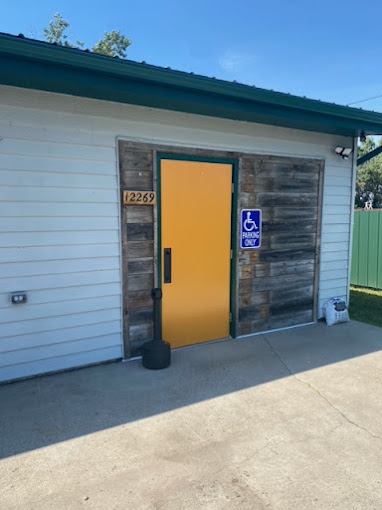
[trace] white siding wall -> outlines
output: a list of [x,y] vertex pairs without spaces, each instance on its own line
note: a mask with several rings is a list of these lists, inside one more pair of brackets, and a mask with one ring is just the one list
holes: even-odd
[[[185,146],[326,159],[319,304],[319,316],[324,299],[335,296],[347,297],[351,193],[351,161],[343,161],[334,155],[333,150],[336,145],[353,143],[346,138],[130,106],[8,87],[0,87],[0,381],[122,357],[121,296],[118,184],[116,153],[116,137],[122,137]],[[20,306],[10,305],[9,292],[26,289],[29,303]]]
[[[324,180],[324,189],[322,227],[322,240],[319,297],[319,317],[322,317],[322,306],[327,299],[334,297],[341,297],[347,301],[349,280],[349,259],[350,251],[349,247],[351,226],[350,221],[354,200],[352,190],[352,157],[347,161],[335,160],[336,164],[326,165]],[[346,147],[352,147],[352,140],[348,139],[346,143]]]
[[[76,115],[12,106],[12,97],[27,105],[29,96],[3,88],[1,92],[0,143],[0,381],[122,357],[118,181],[114,135],[97,137],[92,132],[92,123],[83,119],[78,121]],[[9,292],[25,289],[28,294],[28,304],[16,306],[9,303]]]

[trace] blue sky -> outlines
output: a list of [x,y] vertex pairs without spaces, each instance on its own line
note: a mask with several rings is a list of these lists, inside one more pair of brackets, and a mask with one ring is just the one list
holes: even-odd
[[[191,0],[122,0],[109,0],[101,2],[84,0],[49,1],[44,0],[7,2],[3,1],[0,31],[15,34],[22,33],[28,36],[42,39],[42,27],[47,26],[54,13],[59,12],[70,22],[69,36],[74,40],[79,39],[89,47],[101,38],[104,31],[119,30],[132,39],[132,45],[128,50],[128,58],[153,64],[244,83],[323,100],[345,104],[382,94],[382,68],[380,61],[382,46],[382,1],[370,0],[366,3],[350,0],[322,0],[316,3],[305,0]],[[382,112],[382,97],[355,106]]]

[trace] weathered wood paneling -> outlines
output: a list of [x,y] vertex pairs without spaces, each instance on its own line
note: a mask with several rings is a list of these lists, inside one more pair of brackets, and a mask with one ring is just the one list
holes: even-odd
[[[293,325],[300,321],[307,322],[314,320],[315,285],[318,257],[320,194],[320,173],[324,168],[319,160],[266,157],[237,153],[215,152],[196,149],[181,149],[120,141],[121,189],[153,189],[155,151],[159,151],[238,159],[240,179],[238,211],[242,208],[261,208],[263,215],[263,232],[261,249],[255,251],[237,250],[237,289],[238,301],[235,305],[237,320],[237,335],[248,334],[272,328]],[[146,206],[123,206],[122,218],[125,298],[125,331],[127,348],[132,356],[138,353],[143,342],[152,338],[152,310],[150,300],[150,291],[154,284],[155,257],[153,208]]]
[[239,250],[238,262],[239,288],[238,334],[242,335],[264,330],[313,321],[316,295],[315,280],[317,276],[319,251],[319,219],[321,200],[321,177],[324,165],[319,161],[244,155],[241,162],[241,183],[238,209],[245,208],[260,208],[263,212],[262,246],[255,252],[251,252]]
[[[123,261],[124,315],[124,334],[125,356],[134,356],[139,354],[142,343],[152,339],[152,313],[151,290],[154,286],[154,221],[153,206],[137,205],[122,206],[121,218]],[[152,147],[146,148],[140,144],[119,141],[119,164],[120,168],[121,192],[128,189],[153,190],[154,183],[153,168],[154,155]]]
[[146,274],[151,272],[153,267],[153,260],[152,256],[147,258],[133,259],[128,261],[128,274],[133,275],[142,274]]
[[[149,240],[153,240],[154,236],[153,229],[153,225],[150,223],[127,223],[126,228],[127,237],[130,241]],[[139,207],[138,205],[134,207]]]

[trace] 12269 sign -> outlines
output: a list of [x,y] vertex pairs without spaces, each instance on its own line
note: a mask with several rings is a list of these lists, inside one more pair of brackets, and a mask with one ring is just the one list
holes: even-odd
[[156,205],[156,193],[153,191],[139,191],[129,190],[127,191],[123,191],[123,205]]

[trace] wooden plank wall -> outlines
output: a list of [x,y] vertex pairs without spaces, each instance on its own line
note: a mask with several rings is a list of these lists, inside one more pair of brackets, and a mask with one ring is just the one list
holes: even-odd
[[[144,342],[152,339],[153,330],[151,290],[154,286],[154,207],[141,205],[122,206],[121,220],[122,244],[123,300],[123,323],[125,357],[134,356],[140,353],[139,349]],[[129,142],[119,141],[119,161],[121,186],[121,193],[123,189],[145,190],[154,190],[154,153],[153,148]]]
[[266,157],[242,155],[240,165],[240,181],[239,208],[257,208],[262,210],[263,220],[262,245],[258,250],[239,250],[239,290],[238,335],[242,335],[309,322],[315,320],[316,288],[320,248],[320,220],[321,216],[320,193],[322,182],[323,165],[320,161],[289,158]]
[[[218,151],[210,151],[195,149],[183,149],[124,141],[119,141],[119,156],[121,189],[153,190],[155,182],[155,161],[157,151],[169,153],[196,155],[201,157],[234,158],[239,161],[239,177],[238,220],[241,208],[260,208],[263,213],[263,225],[262,246],[257,250],[240,250],[237,238],[237,279],[235,283],[238,299],[236,304],[237,336],[309,322],[315,320],[320,243],[321,195],[324,164],[321,160],[273,157]],[[154,285],[154,276],[156,269],[155,232],[156,226],[154,206],[122,206],[122,223],[123,274],[124,290],[124,332],[126,356],[139,354],[142,343],[152,338],[152,306],[150,292]]]

